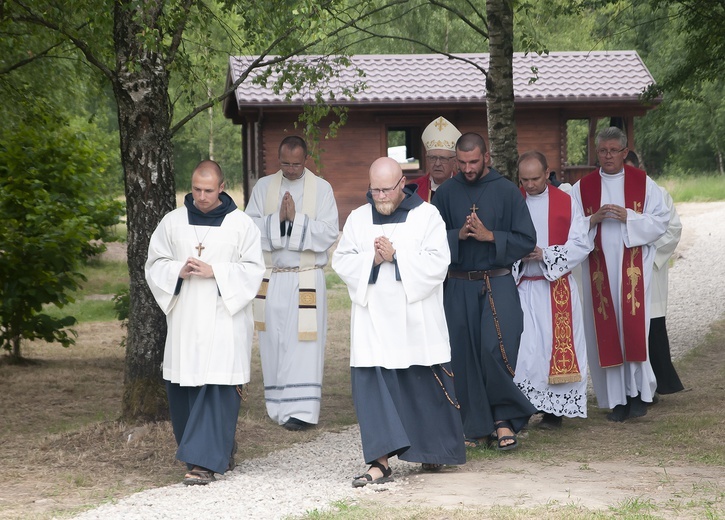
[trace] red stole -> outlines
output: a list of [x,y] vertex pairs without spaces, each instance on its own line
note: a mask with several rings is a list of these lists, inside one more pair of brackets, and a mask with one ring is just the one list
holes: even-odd
[[425,202],[430,202],[432,197],[431,184],[431,179],[429,175],[425,175],[416,179],[411,182],[419,187],[416,192],[421,199]]
[[[589,256],[589,270],[600,365],[604,368],[621,365],[624,361],[631,362],[645,362],[647,357],[647,344],[645,314],[645,292],[643,276],[643,252],[641,246],[624,249],[621,270],[621,303],[621,324],[624,340],[624,357],[619,337],[619,329],[613,307],[608,274],[601,239],[601,230],[597,229],[594,249]],[[646,193],[646,172],[625,164],[624,171],[624,191],[625,207],[642,214]],[[586,216],[591,216],[601,208],[601,177],[599,171],[595,170],[581,179],[580,184],[582,202]]]
[[[553,334],[549,376],[548,380],[549,384],[556,384],[576,382],[582,381],[573,341],[573,320],[571,294],[571,289],[567,275],[549,283],[550,289],[550,299],[552,314],[552,330]],[[548,233],[549,245],[562,245],[566,243],[571,223],[571,197],[567,194],[553,185],[549,185]],[[526,192],[522,189],[522,192],[526,198]]]

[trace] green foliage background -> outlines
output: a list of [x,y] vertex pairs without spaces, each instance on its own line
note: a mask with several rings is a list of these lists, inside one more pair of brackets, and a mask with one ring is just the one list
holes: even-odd
[[[0,319],[0,343],[5,349],[17,351],[19,338],[57,341],[66,346],[72,343],[71,331],[65,329],[76,321],[68,316],[52,317],[42,312],[42,304],[53,303],[62,306],[72,301],[72,294],[83,280],[80,268],[83,261],[103,250],[102,240],[111,240],[108,230],[118,222],[123,210],[123,204],[109,196],[104,178],[108,157],[94,148],[92,140],[74,124],[45,114],[33,114],[28,119],[7,129],[0,137],[0,213],[4,222],[0,229]],[[40,136],[35,128],[42,126],[46,131]]]
[[[725,146],[725,90],[721,72],[725,46],[723,5],[716,0],[693,1],[657,0],[520,0],[516,2],[515,51],[536,52],[636,49],[665,92],[660,106],[636,121],[636,149],[651,174],[723,173]],[[346,33],[342,41],[327,39],[309,48],[308,52],[388,53],[487,52],[484,5],[461,0],[412,0],[395,2],[334,0],[335,11],[324,9],[318,2],[274,0],[267,2],[203,2],[188,24],[169,90],[176,122],[202,103],[216,98],[224,91],[229,55],[255,55],[285,26],[304,24],[304,38],[311,39],[326,27],[343,24],[363,8],[388,7]],[[120,164],[115,106],[110,88],[97,72],[82,64],[78,51],[38,30],[29,34],[0,32],[0,113],[4,121],[18,119],[31,103],[87,131],[94,147],[110,157],[101,182],[116,196],[123,193],[123,175]],[[187,191],[192,170],[198,161],[213,156],[224,168],[230,188],[241,183],[242,161],[240,129],[224,118],[220,103],[200,112],[174,133],[175,178],[179,191]],[[90,22],[68,18],[68,25],[88,23],[99,38],[108,33],[108,18],[96,17]],[[31,53],[51,49],[46,59],[39,59],[11,72],[3,71]],[[98,12],[111,7],[102,0],[86,0],[84,10]],[[307,42],[295,37],[279,46],[279,52]],[[103,55],[111,53],[111,41],[94,41]],[[429,78],[410,78],[412,82],[436,80]]]

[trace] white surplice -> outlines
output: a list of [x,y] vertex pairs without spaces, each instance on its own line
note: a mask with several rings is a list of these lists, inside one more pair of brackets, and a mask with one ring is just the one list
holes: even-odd
[[[317,341],[302,341],[298,340],[299,272],[273,272],[270,278],[265,305],[265,330],[258,333],[263,374],[266,406],[269,417],[282,425],[292,417],[311,424],[317,424],[320,410],[327,325],[327,303],[324,271],[320,268],[315,271]],[[328,261],[328,251],[338,238],[339,233],[338,212],[332,188],[328,182],[318,177],[316,188],[316,215],[312,218],[302,212],[304,197],[304,176],[293,181],[282,177],[276,209],[272,214],[265,214],[265,202],[273,175],[260,178],[255,186],[245,212],[254,220],[262,235],[262,249],[271,252],[273,268],[299,268],[302,250],[315,252],[315,266],[324,267]],[[280,227],[279,210],[285,192],[289,192],[293,198],[296,212],[291,231],[287,235],[288,223],[284,235]]]
[[[227,214],[220,226],[190,226],[187,208],[179,208],[167,214],[154,232],[150,240],[146,267],[146,280],[157,302],[167,317],[168,328],[163,361],[163,378],[181,386],[224,385],[239,385],[249,382],[253,332],[252,303],[262,280],[264,268],[259,231],[249,217],[237,209]],[[175,294],[181,269],[189,257],[198,258],[212,266],[214,278],[189,277],[181,282],[179,293]],[[200,256],[197,248],[199,243],[204,244]]]
[[[443,304],[443,283],[451,260],[445,225],[436,208],[425,202],[410,210],[404,222],[373,225],[372,205],[368,204],[353,211],[347,219],[340,242],[333,255],[332,267],[346,284],[352,301],[351,318],[351,346],[350,363],[352,367],[382,367],[388,369],[404,369],[413,365],[428,366],[449,362],[451,358],[448,333]],[[395,265],[389,261],[380,264],[376,283],[369,283],[375,255],[374,240],[385,235],[395,247],[400,280],[396,280]]]
[[[654,243],[666,232],[670,213],[660,189],[652,179],[647,177],[643,213],[637,213],[627,208],[627,223],[608,218],[590,230],[592,238],[600,228],[602,246],[609,278],[613,307],[618,324],[620,341],[624,350],[624,337],[621,323],[622,303],[621,277],[624,248],[642,246],[643,278],[645,293],[645,338],[649,330],[651,281],[656,250]],[[627,404],[627,397],[635,397],[639,394],[642,401],[651,403],[656,387],[656,380],[648,358],[645,362],[625,362],[619,366],[602,368],[599,362],[598,347],[595,328],[588,260],[582,264],[582,277],[584,316],[590,373],[599,408],[608,408]],[[614,174],[606,174],[600,171],[589,175],[601,175],[601,205],[612,204],[624,207],[624,171]],[[571,194],[573,200],[583,211],[579,182],[574,185]],[[585,217],[587,224],[592,217]]]
[[[543,193],[536,195],[526,195],[526,203],[536,230],[537,246],[542,249],[543,261],[533,262],[518,261],[513,268],[524,315],[524,325],[515,372],[514,381],[538,410],[559,416],[574,417],[587,417],[587,355],[581,302],[577,282],[570,271],[582,262],[593,248],[593,241],[588,234],[588,226],[577,204],[571,203],[571,223],[566,243],[561,245],[549,245],[549,187]],[[549,377],[553,338],[552,313],[550,283],[562,277],[567,277],[571,294],[573,343],[581,378],[580,382],[549,384]]]
[[680,240],[682,231],[682,224],[671,196],[662,186],[661,188],[666,204],[670,211],[670,221],[666,233],[659,238],[655,243],[656,251],[652,281],[652,290],[650,306],[650,318],[656,318],[666,316],[667,303],[668,297],[668,281],[669,261],[677,246]]

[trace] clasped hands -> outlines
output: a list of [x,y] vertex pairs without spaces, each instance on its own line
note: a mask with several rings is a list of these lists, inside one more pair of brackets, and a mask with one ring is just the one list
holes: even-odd
[[591,228],[602,222],[606,218],[617,220],[626,224],[627,218],[627,209],[621,206],[613,204],[605,204],[600,207],[598,211],[591,216],[590,223],[590,228]]
[[281,203],[280,210],[279,214],[280,222],[288,221],[293,222],[295,218],[296,212],[295,204],[291,195],[288,190],[284,195]]
[[459,231],[459,240],[466,240],[471,237],[483,242],[492,242],[494,238],[493,232],[487,229],[475,212],[467,216],[464,224]]
[[539,246],[535,246],[535,248],[532,252],[521,259],[525,262],[534,262],[543,261],[543,250]]
[[384,261],[393,262],[393,256],[396,251],[392,244],[388,238],[384,236],[380,236],[375,239],[374,246],[375,252],[374,265],[380,265]]
[[180,272],[179,277],[186,280],[192,276],[197,276],[203,278],[214,278],[214,274],[212,266],[194,257],[189,257]]

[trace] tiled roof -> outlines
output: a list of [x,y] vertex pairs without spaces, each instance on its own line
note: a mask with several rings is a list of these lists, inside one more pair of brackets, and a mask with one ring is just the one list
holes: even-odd
[[[553,52],[547,55],[514,53],[514,89],[516,102],[570,102],[614,100],[636,102],[641,93],[654,79],[636,51],[598,51],[594,52]],[[364,71],[365,90],[357,94],[352,104],[377,105],[420,103],[482,103],[485,99],[484,75],[471,63],[437,54],[409,54],[405,55],[356,55],[351,58],[354,65]],[[253,83],[250,79],[260,74],[252,70],[250,77],[237,88],[236,97],[239,106],[276,106],[288,104],[283,94],[275,94],[271,89]],[[351,85],[360,79],[352,67],[342,71],[340,77],[331,85],[338,103],[351,104],[349,99],[341,95],[339,85]],[[231,80],[237,79],[255,57],[230,57]],[[475,63],[487,71],[489,54],[460,54],[456,56]],[[310,95],[292,97],[291,103],[297,105],[313,99]],[[538,68],[538,79],[531,83],[532,67]],[[314,60],[320,56],[305,56],[298,59]],[[272,73],[271,80],[278,76]]]

